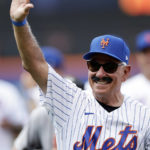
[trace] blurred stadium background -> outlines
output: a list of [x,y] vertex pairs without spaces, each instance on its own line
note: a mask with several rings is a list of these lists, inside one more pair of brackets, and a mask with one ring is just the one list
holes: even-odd
[[[31,0],[35,5],[35,9],[32,9],[28,19],[32,28],[32,30],[41,46],[46,45],[54,46],[62,50],[65,55],[65,63],[66,73],[77,77],[85,81],[87,78],[87,72],[85,63],[82,59],[82,54],[89,50],[90,42],[92,38],[101,34],[112,34],[117,35],[125,39],[129,46],[132,53],[134,52],[135,48],[135,37],[137,33],[143,30],[150,29],[150,17],[148,13],[141,13],[141,8],[139,13],[134,11],[132,15],[133,8],[126,13],[121,9],[117,0]],[[8,80],[12,82],[17,83],[19,79],[20,72],[22,71],[21,62],[18,53],[16,45],[13,34],[12,27],[9,15],[9,9],[11,0],[0,0],[0,12],[1,16],[0,23],[0,78]],[[134,56],[131,56],[130,62],[133,67],[131,74],[132,75],[138,72],[138,69],[134,60]],[[131,6],[132,1],[127,0]],[[146,10],[143,7],[142,10]]]

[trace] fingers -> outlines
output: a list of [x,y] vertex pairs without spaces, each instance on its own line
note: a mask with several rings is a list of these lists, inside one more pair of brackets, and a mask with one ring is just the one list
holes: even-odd
[[34,8],[34,5],[30,3],[29,3],[25,5],[24,9],[25,13],[28,13],[31,8]]

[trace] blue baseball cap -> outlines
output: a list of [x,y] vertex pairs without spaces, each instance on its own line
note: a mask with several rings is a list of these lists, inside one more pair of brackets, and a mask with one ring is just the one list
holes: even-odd
[[57,48],[49,46],[42,46],[41,48],[45,59],[49,65],[50,63],[50,65],[55,68],[59,68],[63,67],[64,61],[64,57],[60,50],[57,49]]
[[105,54],[110,56],[122,62],[126,62],[124,63],[128,64],[130,53],[130,51],[127,45],[124,40],[118,37],[110,35],[104,35],[96,37],[92,40],[90,47],[90,52],[89,52],[85,54],[84,54],[83,58],[86,60],[91,60],[91,59],[94,53],[95,54]]
[[136,38],[136,51],[139,52],[143,50],[145,48],[150,48],[150,30],[145,30],[147,31],[144,31],[138,34]]

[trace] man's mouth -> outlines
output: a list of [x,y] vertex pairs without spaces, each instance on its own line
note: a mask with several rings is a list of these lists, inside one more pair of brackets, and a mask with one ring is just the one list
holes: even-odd
[[112,82],[113,81],[112,78],[108,77],[105,77],[99,78],[95,76],[93,76],[92,79],[94,82],[102,84],[108,84]]

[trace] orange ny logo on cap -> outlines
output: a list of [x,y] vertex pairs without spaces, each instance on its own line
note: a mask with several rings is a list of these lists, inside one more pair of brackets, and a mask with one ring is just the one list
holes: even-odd
[[106,42],[104,39],[104,37],[101,42],[102,49],[103,47],[104,49],[106,45],[107,47],[109,43],[109,39],[108,37]]

